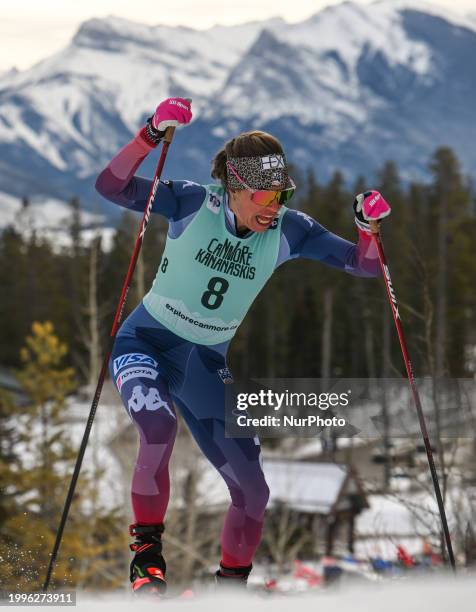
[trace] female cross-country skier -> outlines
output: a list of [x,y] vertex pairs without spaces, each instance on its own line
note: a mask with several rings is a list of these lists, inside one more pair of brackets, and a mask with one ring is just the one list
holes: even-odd
[[[204,186],[188,180],[161,181],[152,209],[169,221],[168,236],[155,281],[139,305],[124,322],[117,335],[110,363],[110,372],[124,404],[140,435],[140,444],[132,480],[131,495],[135,522],[129,529],[134,538],[130,577],[134,591],[151,590],[164,592],[166,564],[162,554],[161,536],[169,497],[169,462],[177,429],[176,406],[200,448],[224,480],[230,492],[231,502],[221,534],[221,562],[216,574],[217,584],[246,584],[260,538],[269,492],[260,462],[260,446],[257,438],[225,438],[225,384],[232,378],[226,364],[227,347],[254,299],[278,266],[297,257],[311,258],[354,275],[370,277],[379,275],[378,255],[370,234],[369,220],[379,220],[390,213],[390,207],[377,191],[358,195],[354,203],[359,239],[355,245],[331,233],[308,215],[285,207],[295,191],[281,143],[268,133],[250,130],[232,139],[214,156],[211,173],[218,183]],[[135,138],[119,151],[97,178],[96,188],[103,197],[128,209],[144,212],[152,181],[135,175],[137,168],[159,142],[167,127],[190,123],[192,115],[189,100],[171,97],[162,102]]]

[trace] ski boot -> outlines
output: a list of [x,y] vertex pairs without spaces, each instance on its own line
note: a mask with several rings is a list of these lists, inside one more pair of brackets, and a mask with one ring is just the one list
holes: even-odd
[[163,524],[149,525],[132,524],[129,528],[129,532],[131,536],[135,537],[135,542],[130,544],[130,548],[135,554],[130,566],[130,579],[133,591],[138,594],[143,594],[153,593],[161,595],[165,593],[166,589],[166,582],[165,578],[166,564],[162,554],[162,547],[161,536],[164,530]]
[[215,580],[218,589],[227,589],[229,588],[233,589],[246,590],[248,577],[252,569],[252,565],[233,568],[229,568],[220,563],[220,569],[215,574]]

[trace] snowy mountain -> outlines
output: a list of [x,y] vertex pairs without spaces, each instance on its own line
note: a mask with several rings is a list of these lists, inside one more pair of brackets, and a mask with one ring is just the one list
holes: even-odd
[[[226,139],[241,130],[258,127],[276,134],[285,144],[290,160],[304,169],[312,166],[323,180],[339,167],[349,180],[362,173],[372,180],[385,159],[396,159],[406,180],[424,176],[429,157],[438,145],[452,145],[462,161],[466,172],[476,174],[476,151],[472,145],[476,135],[476,95],[475,70],[468,58],[476,57],[476,17],[465,18],[416,0],[380,0],[369,6],[348,2],[326,8],[303,22],[292,24],[276,19],[230,27],[216,26],[204,32],[182,27],[148,26],[113,17],[88,20],[79,29],[67,48],[27,70],[0,75],[0,191],[11,197],[38,196],[63,200],[77,193],[89,209],[100,199],[93,193],[94,178],[112,155],[129,139],[162,98],[173,94],[193,97],[194,122],[184,130],[178,131],[166,165],[166,176],[209,181],[209,160]],[[103,204],[102,210],[109,216],[117,213],[116,208]],[[140,172],[152,172],[152,158]]]

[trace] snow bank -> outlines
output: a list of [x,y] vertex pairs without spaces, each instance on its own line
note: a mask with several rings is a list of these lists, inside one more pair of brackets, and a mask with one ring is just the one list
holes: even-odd
[[[425,609],[434,612],[446,612],[450,609],[466,612],[474,609],[474,596],[476,592],[474,575],[455,578],[441,575],[426,579],[407,579],[396,582],[349,586],[335,589],[317,590],[311,595],[281,596],[260,596],[256,594],[247,594],[239,597],[237,594],[223,595],[210,594],[187,600],[160,601],[160,609],[200,612],[218,611],[225,609],[229,612],[242,612],[245,605],[248,612],[288,612],[291,605],[301,612],[314,612],[318,610],[332,610],[338,612],[379,612],[383,609],[387,612],[420,612]],[[76,609],[91,612],[110,610],[116,612],[128,611],[140,604],[141,609],[157,609],[157,601],[146,601],[134,599],[133,594],[122,594],[113,595],[99,595],[93,599],[89,594],[78,594]],[[31,606],[29,610],[37,608]]]

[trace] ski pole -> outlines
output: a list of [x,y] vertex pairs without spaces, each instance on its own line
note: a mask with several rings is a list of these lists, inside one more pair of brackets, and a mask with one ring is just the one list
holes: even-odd
[[43,591],[47,591],[50,583],[52,572],[54,568],[64,529],[68,516],[86,448],[108,368],[109,361],[112,351],[116,334],[120,325],[132,278],[141,248],[144,236],[150,217],[153,204],[170,143],[173,138],[175,127],[168,127],[162,140],[162,149],[138,234],[136,240],[133,253],[131,257],[128,270],[124,281],[120,298],[117,307],[109,338],[108,347],[103,362],[85,430],[83,436],[66,499],[61,519],[43,587]]
[[414,377],[413,371],[405,340],[395,292],[391,279],[390,273],[384,251],[380,233],[379,225],[377,221],[369,221],[373,239],[377,247],[379,259],[385,283],[387,294],[399,340],[408,379],[412,393],[418,417],[432,479],[442,525],[448,556],[452,569],[456,570],[455,561],[449,529],[434,459],[419,394]]

